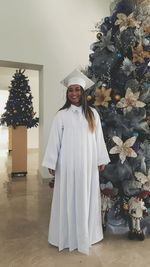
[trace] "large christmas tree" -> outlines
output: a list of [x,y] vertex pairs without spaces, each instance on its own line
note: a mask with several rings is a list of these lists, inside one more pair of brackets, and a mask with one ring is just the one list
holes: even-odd
[[148,215],[150,204],[150,138],[150,71],[148,63],[150,62],[150,0],[115,0],[111,5],[111,15],[96,24],[97,37],[97,41],[91,45],[91,50],[93,51],[90,55],[90,65],[87,72],[88,76],[95,82],[95,86],[87,91],[87,98],[90,104],[94,104],[100,115],[104,134],[111,161],[101,174],[102,205],[103,225],[106,228],[105,221],[107,212],[111,209],[108,218],[108,224],[115,228],[128,222],[129,228],[129,239],[135,239],[144,240],[143,227],[140,222],[143,216],[148,229],[150,221],[150,216],[145,217],[144,213]]
[[1,121],[0,119],[1,125],[7,124],[5,125],[10,126],[14,128],[18,126],[25,126],[28,128],[37,127],[39,122],[39,118],[34,116],[36,115],[35,111],[34,113],[32,100],[33,98],[31,92],[30,87],[28,84],[29,80],[27,79],[29,78],[24,75],[25,70],[19,70],[21,69],[15,71],[17,72],[13,75],[13,77],[9,91],[9,95],[8,100],[6,104],[5,110],[6,110],[1,116]]

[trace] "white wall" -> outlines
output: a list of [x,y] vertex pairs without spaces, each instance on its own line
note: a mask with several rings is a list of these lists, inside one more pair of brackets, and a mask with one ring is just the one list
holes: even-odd
[[[6,95],[9,95],[8,90],[10,88],[8,88],[11,84],[12,77],[16,70],[17,69],[13,68],[0,67],[0,116],[5,111],[4,108],[6,104],[8,97],[6,99]],[[24,74],[28,77],[32,96],[33,96],[32,103],[33,101],[34,112],[36,112],[36,115],[38,118],[39,114],[39,72],[34,70],[26,70]],[[28,129],[28,148],[38,148],[39,146],[39,131],[38,127],[34,127],[30,129]],[[5,95],[5,98],[2,96]]]
[[[26,70],[25,73],[29,80],[30,90],[31,88],[31,93],[33,97],[32,101],[33,103],[34,112],[36,112],[35,117],[39,117],[39,72],[34,70]],[[28,137],[27,135],[28,141],[28,148],[38,148],[39,146],[39,127],[34,127],[30,129],[28,129]]]
[[[40,73],[40,162],[41,162],[47,141],[50,124],[52,118],[57,109],[62,105],[63,101],[61,92],[62,88],[58,82],[69,72],[79,64],[84,65],[88,64],[89,47],[91,43],[95,41],[95,34],[90,30],[94,29],[94,24],[103,17],[109,15],[109,4],[111,0],[63,0],[59,1],[55,0],[12,0],[14,1],[6,0],[4,1],[0,0],[0,33],[1,39],[0,60],[36,64],[43,65],[43,69]],[[40,171],[43,177],[47,177],[47,172],[41,168]]]
[[0,117],[5,111],[4,107],[5,109],[5,104],[8,98],[8,94],[9,95],[7,90],[1,90],[0,88]]

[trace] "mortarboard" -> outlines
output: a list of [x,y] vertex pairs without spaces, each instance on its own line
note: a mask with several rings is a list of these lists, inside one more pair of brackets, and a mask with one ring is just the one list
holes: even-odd
[[73,71],[62,80],[61,83],[62,84],[66,87],[68,88],[71,85],[76,84],[80,85],[83,89],[87,89],[93,85],[94,85],[94,82],[85,75],[78,69],[76,69]]

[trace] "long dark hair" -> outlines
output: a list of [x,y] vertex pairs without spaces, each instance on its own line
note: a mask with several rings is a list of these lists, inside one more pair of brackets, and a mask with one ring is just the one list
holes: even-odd
[[[89,128],[91,132],[94,132],[96,127],[95,119],[94,114],[92,110],[89,106],[87,102],[87,98],[84,90],[80,85],[81,91],[81,99],[80,103],[82,107],[82,110],[84,114],[86,119],[87,119]],[[58,110],[61,110],[69,108],[71,105],[71,103],[68,97],[68,91],[67,89],[66,96],[66,100],[65,104]]]

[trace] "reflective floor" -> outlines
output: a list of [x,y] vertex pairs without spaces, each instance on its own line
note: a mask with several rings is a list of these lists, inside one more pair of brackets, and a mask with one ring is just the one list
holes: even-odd
[[58,253],[58,249],[48,244],[47,240],[47,236],[49,220],[50,208],[53,190],[49,188],[48,181],[43,180],[39,177],[37,169],[38,163],[38,150],[29,150],[28,157],[28,174],[26,178],[10,178],[11,166],[11,156],[8,152],[7,146],[3,145],[2,136],[6,137],[5,132],[0,129],[0,198],[0,267],[72,267],[80,266],[89,267],[145,267],[150,266],[150,238],[146,238],[144,241],[129,241],[126,236],[126,234],[121,235],[117,234],[113,234],[106,232],[105,237],[103,241],[91,247],[89,256],[84,255],[76,251],[70,252],[66,249]]

